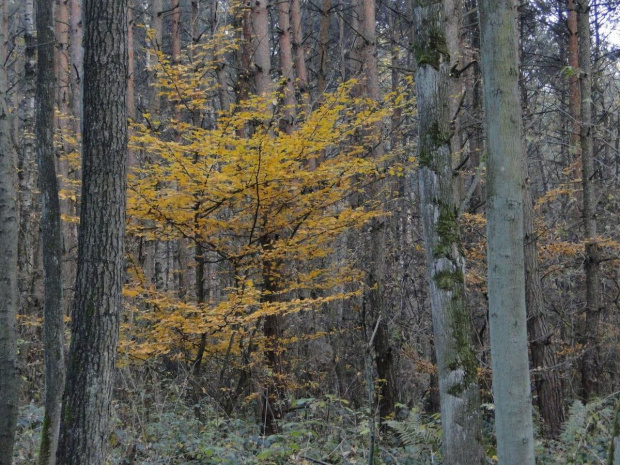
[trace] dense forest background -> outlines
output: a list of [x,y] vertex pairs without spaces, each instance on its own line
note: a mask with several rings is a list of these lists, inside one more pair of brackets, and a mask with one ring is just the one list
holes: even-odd
[[[60,387],[66,359],[70,381],[92,360],[112,360],[114,375],[100,373],[112,391],[111,407],[99,413],[104,447],[100,464],[299,463],[497,463],[530,463],[515,456],[502,462],[501,435],[527,435],[527,424],[514,431],[495,428],[495,414],[513,416],[497,398],[492,378],[505,366],[504,385],[523,386],[532,402],[533,436],[538,463],[620,463],[613,445],[620,437],[616,408],[620,386],[620,215],[620,11],[615,0],[543,0],[479,5],[477,0],[154,0],[105,1],[57,0],[32,0],[6,0],[2,3],[3,111],[0,132],[2,187],[15,186],[16,215],[3,216],[3,238],[16,236],[16,254],[7,253],[6,273],[16,257],[17,291],[13,305],[2,287],[0,297],[18,310],[15,349],[7,332],[0,333],[1,349],[16,359],[20,378],[11,385],[7,376],[0,387],[20,398],[13,455],[0,449],[0,464],[32,464],[45,455],[40,436],[50,434],[43,412],[60,419]],[[521,263],[510,280],[524,284],[529,350],[529,377],[514,370],[511,359],[492,358],[492,339],[488,271],[504,266],[487,257],[489,192],[512,189],[491,172],[493,130],[485,82],[503,70],[500,51],[519,60],[512,129],[497,133],[499,142],[518,136],[513,159],[525,201],[518,205]],[[106,318],[84,298],[90,288],[114,309],[116,284],[123,294],[116,361],[116,340],[95,337]],[[480,47],[495,37],[480,25],[500,19],[502,4],[516,22],[514,44]],[[115,191],[111,204],[127,204],[126,222],[90,199],[104,218],[83,228],[86,198]],[[78,252],[101,258],[101,269],[119,263],[123,273],[89,281],[81,276]],[[68,382],[63,407],[80,406],[78,381]],[[56,170],[58,183],[58,238],[49,211]],[[53,297],[66,324],[47,330]],[[87,119],[98,113],[114,116],[115,127]],[[106,183],[83,189],[99,173],[109,173]],[[128,131],[129,149],[108,134]],[[69,454],[70,440],[61,433],[59,454]],[[124,252],[108,262],[108,253],[124,240]],[[2,309],[2,330],[10,330],[9,310]],[[97,43],[110,44],[107,52],[93,52]],[[50,294],[55,278],[63,293]],[[56,342],[56,366],[48,353]],[[49,255],[59,245],[56,266]],[[99,146],[101,158],[86,157]],[[507,344],[519,335],[506,333]]]

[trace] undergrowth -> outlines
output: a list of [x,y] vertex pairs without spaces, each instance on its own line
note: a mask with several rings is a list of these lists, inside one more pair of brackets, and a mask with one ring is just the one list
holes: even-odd
[[[108,462],[112,465],[267,464],[362,464],[368,462],[368,412],[351,409],[346,401],[332,397],[322,399],[306,398],[293,401],[290,411],[280,423],[280,433],[263,438],[254,418],[228,417],[215,411],[208,405],[201,405],[201,420],[197,419],[195,406],[188,406],[179,399],[166,398],[166,404],[142,410],[131,404],[114,403]],[[537,464],[605,464],[612,430],[615,400],[607,399],[585,405],[578,401],[572,402],[560,441],[537,439]],[[404,465],[441,464],[441,429],[438,415],[427,415],[414,408],[405,419],[389,421],[379,437],[374,453],[376,465],[400,464]],[[14,464],[22,465],[35,463],[43,414],[42,408],[31,404],[21,408]],[[496,463],[491,408],[484,411],[485,424],[484,433],[490,464]]]

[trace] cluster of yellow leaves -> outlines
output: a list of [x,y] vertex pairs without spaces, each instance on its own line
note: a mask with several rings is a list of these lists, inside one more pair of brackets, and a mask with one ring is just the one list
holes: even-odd
[[[218,55],[235,49],[232,43],[225,50],[211,43],[192,51],[192,60],[172,64],[159,53],[158,89],[176,106],[175,116],[166,120],[160,115],[145,115],[144,122],[132,125],[131,148],[143,162],[129,176],[127,234],[146,241],[183,240],[198,255],[217,263],[229,276],[220,280],[219,298],[201,302],[158,290],[145,281],[143,272],[136,265],[124,294],[131,307],[122,331],[121,352],[140,361],[162,355],[192,359],[201,339],[206,338],[205,356],[237,357],[244,344],[231,342],[250,340],[256,354],[267,344],[256,333],[256,328],[265,317],[319,309],[335,301],[360,295],[363,279],[344,257],[340,260],[326,260],[346,232],[358,228],[382,213],[376,204],[364,200],[368,185],[402,169],[390,163],[390,156],[370,157],[382,134],[374,129],[387,119],[394,105],[378,105],[366,99],[353,97],[354,81],[342,85],[335,92],[326,95],[312,112],[303,115],[291,131],[281,131],[279,125],[283,112],[278,94],[242,102],[224,113],[208,107],[213,98]],[[217,123],[205,128],[196,114],[217,113]],[[288,333],[281,344],[298,342],[300,335]]]

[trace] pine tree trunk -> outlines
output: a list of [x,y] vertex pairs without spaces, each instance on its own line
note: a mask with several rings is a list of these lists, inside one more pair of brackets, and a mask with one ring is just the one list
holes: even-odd
[[60,440],[57,458],[59,464],[68,465],[105,463],[105,449],[108,442],[108,427],[122,298],[122,287],[124,279],[124,249],[127,131],[126,88],[127,70],[127,0],[86,0],[84,4],[84,73],[82,202],[80,216],[78,262],[74,307],[72,314],[72,339],[69,353],[67,377],[63,402]]
[[[581,163],[580,135],[581,101],[579,83],[579,61],[577,21],[577,11],[576,0],[567,0],[567,7],[568,13],[567,17],[568,37],[568,63],[571,68],[569,72],[569,115],[570,119],[569,126],[569,159],[566,163],[569,165],[574,163],[578,165]],[[579,169],[575,166],[575,172],[578,173]]]
[[54,68],[54,3],[47,0],[37,0],[38,62],[36,104],[36,135],[42,215],[41,224],[44,277],[44,347],[45,369],[45,414],[41,434],[41,442],[38,461],[39,465],[52,465],[56,463],[56,454],[59,437],[61,406],[64,383],[64,310],[62,304],[62,233],[54,148],[55,79]]
[[[561,381],[556,369],[557,361],[551,333],[547,323],[542,283],[540,275],[537,245],[537,237],[534,225],[534,212],[529,187],[526,183],[524,187],[524,249],[525,269],[526,303],[528,314],[528,333],[530,342],[531,364],[535,373],[533,378],[537,396],[536,402],[541,416],[544,422],[544,432],[546,436],[557,439],[562,431],[561,427],[564,420],[563,399]],[[526,160],[524,160],[525,179],[528,179]]]
[[595,169],[594,164],[593,143],[592,96],[592,78],[591,45],[589,13],[589,0],[577,0],[580,76],[581,105],[580,138],[582,161],[583,215],[585,230],[585,263],[586,287],[585,330],[580,339],[585,351],[581,361],[582,398],[585,402],[598,393],[601,365],[598,346],[599,334],[599,323],[601,307],[600,291],[600,261],[597,237]]
[[[0,17],[0,137],[0,255],[2,262],[0,269],[0,465],[10,465],[12,461],[20,390],[20,379],[18,366],[16,317],[18,302],[18,260],[17,256],[18,242],[18,231],[15,188],[16,180],[16,173],[10,135],[10,120],[6,102],[7,76],[5,65],[7,32],[7,22]],[[7,0],[0,2],[0,14],[5,15]]]
[[480,0],[481,47],[488,175],[487,180],[487,218],[489,317],[494,399],[499,462],[505,465],[533,465],[535,461],[527,342],[524,249],[522,139],[521,105],[519,96],[518,37],[516,26],[516,10],[513,0]]
[[455,88],[450,76],[452,54],[446,39],[450,22],[446,21],[446,13],[454,11],[457,6],[450,0],[419,3],[415,10],[416,46],[418,67],[416,76],[419,118],[420,207],[425,241],[427,270],[430,290],[435,350],[438,368],[444,459],[445,464],[483,464],[485,460],[481,440],[480,406],[476,359],[472,344],[469,310],[467,306],[464,276],[464,261],[458,221],[457,187],[454,183],[451,142],[452,135],[451,122],[452,117],[451,100]]

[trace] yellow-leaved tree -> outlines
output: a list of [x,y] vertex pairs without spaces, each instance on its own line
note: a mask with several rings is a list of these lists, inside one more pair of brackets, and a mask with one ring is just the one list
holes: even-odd
[[126,362],[164,357],[200,366],[202,360],[219,360],[222,376],[236,369],[240,382],[220,387],[233,402],[248,387],[250,377],[262,386],[270,377],[279,388],[292,385],[283,366],[283,351],[297,340],[321,335],[300,333],[293,328],[286,329],[276,317],[318,310],[333,301],[348,299],[360,293],[363,280],[344,254],[331,254],[348,231],[358,229],[380,213],[376,205],[363,203],[353,207],[348,198],[366,190],[368,185],[386,176],[390,169],[390,157],[365,157],[382,136],[376,129],[393,109],[394,98],[390,95],[383,106],[353,95],[354,81],[345,83],[324,97],[309,114],[302,114],[291,132],[279,130],[284,113],[281,93],[240,102],[223,112],[211,106],[218,89],[215,73],[218,54],[226,53],[220,33],[212,41],[191,49],[192,58],[175,65],[159,53],[157,87],[173,108],[172,117],[145,114],[142,123],[133,125],[132,148],[141,161],[129,178],[128,234],[143,241],[183,241],[193,257],[190,267],[196,287],[193,299],[159,289],[146,280],[138,256],[131,259],[131,282],[124,293],[134,304],[123,329],[122,349]]

